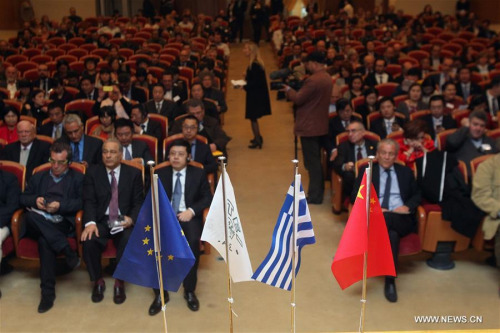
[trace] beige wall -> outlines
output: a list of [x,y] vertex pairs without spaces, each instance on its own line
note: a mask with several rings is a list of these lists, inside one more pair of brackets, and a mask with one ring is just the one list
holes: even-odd
[[425,5],[430,4],[434,11],[440,11],[444,15],[455,15],[455,10],[456,0],[389,0],[389,4],[393,4],[397,9],[402,9],[405,13],[413,15],[417,14],[422,12]]
[[84,18],[96,15],[96,0],[70,0],[72,1],[64,0],[32,0],[32,4],[34,8],[36,18],[40,19],[39,18],[43,15],[48,15],[50,19],[60,21],[63,16],[69,15],[69,7],[75,7],[78,15]]

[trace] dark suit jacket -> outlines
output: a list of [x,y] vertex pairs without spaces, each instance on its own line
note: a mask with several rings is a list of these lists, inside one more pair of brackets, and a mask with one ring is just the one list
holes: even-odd
[[179,100],[175,101],[180,108],[185,100],[187,100],[187,92],[182,89],[182,88],[177,86],[173,86],[172,91],[172,99],[170,100],[174,101],[175,96],[179,97]]
[[[483,94],[483,97],[486,102],[486,107],[485,111],[491,116],[490,106],[487,94],[486,93],[485,91]],[[498,97],[497,100],[497,104],[500,108],[500,97]]]
[[[86,135],[83,136],[84,144],[82,158],[82,160],[87,162],[89,164],[100,164],[102,160],[102,140]],[[73,147],[67,136],[64,135],[60,138],[64,141],[68,143]]]
[[[26,166],[26,181],[28,182],[31,177],[34,168],[38,166],[47,162],[50,156],[49,150],[50,148],[50,144],[46,142],[39,140],[35,138],[32,144],[29,154]],[[1,158],[0,159],[7,160],[19,163],[20,157],[21,145],[19,141],[16,141],[6,146],[0,153]]]
[[[421,193],[414,176],[413,172],[410,168],[395,163],[394,166],[398,182],[401,196],[404,205],[408,207],[413,214],[421,201]],[[372,183],[379,198],[380,172],[378,163],[374,163],[372,173]],[[354,203],[364,174],[366,167],[360,169],[360,171],[351,195],[351,202]]]
[[[128,116],[130,117],[132,106],[126,99],[122,97],[120,100],[120,102]],[[93,114],[95,115],[99,115],[99,111],[101,106],[101,102],[96,101],[93,106],[92,109]]]
[[226,112],[227,110],[227,106],[223,92],[221,90],[213,88],[208,88],[210,89],[203,89],[204,91],[204,98],[208,98],[216,101],[218,105],[220,108],[220,112]]
[[[215,143],[218,150],[225,151],[227,143],[231,140],[222,129],[220,125],[216,119],[208,116],[205,116],[203,120],[203,130],[198,133],[201,135],[207,137],[209,143]],[[172,127],[171,134],[176,134],[182,132],[182,118],[181,120],[176,121]]]
[[147,97],[145,92],[141,89],[134,86],[132,86],[131,89],[131,99],[140,103],[144,103],[147,101]]
[[[106,223],[105,214],[111,198],[111,186],[108,177],[107,170],[103,164],[92,166],[88,169],[84,178],[83,207],[84,207],[83,224],[92,221],[99,223]],[[119,208],[121,215],[131,217],[135,224],[139,212],[143,202],[143,185],[141,172],[135,168],[121,163],[120,175],[118,181],[118,193]]]
[[[178,104],[170,100],[163,100],[161,108],[159,114],[167,117],[169,122],[169,128],[173,125],[175,118],[183,113],[181,109]],[[148,113],[154,113],[158,114],[155,101],[151,99],[151,100],[147,101],[144,105]]]
[[188,67],[194,70],[196,70],[196,66],[195,62],[191,61],[189,61],[185,64],[181,64],[181,62],[177,59],[173,62],[172,62],[171,66],[176,67]]
[[[357,153],[355,145],[349,141],[345,141],[340,144],[337,148],[338,152],[337,156],[333,162],[333,167],[337,173],[337,174],[341,175],[345,172],[341,167],[346,163],[351,162],[355,162]],[[368,156],[375,155],[377,147],[377,142],[370,140],[365,140],[365,146]]]
[[[469,96],[475,95],[479,95],[483,93],[483,92],[480,86],[475,83],[471,82],[470,83],[469,92]],[[457,84],[456,82],[456,87],[457,95],[463,98],[464,96],[464,94],[462,90],[462,85],[459,81]]]
[[199,141],[197,141],[195,147],[195,152],[194,161],[198,162],[202,164],[203,164],[206,174],[213,173],[217,171],[217,164],[212,154],[209,146]]
[[[370,131],[371,131],[379,135],[382,139],[386,138],[387,134],[387,132],[384,119],[381,117],[379,118],[374,120],[371,124]],[[402,127],[405,122],[404,120],[398,117],[395,117],[395,121]]]
[[[80,91],[75,97],[75,99],[89,99],[87,95],[82,91]],[[91,101],[92,100],[96,101],[98,97],[98,89],[96,88],[94,88],[92,97]]]
[[149,119],[147,127],[145,133],[143,133],[154,137],[158,139],[158,143],[162,142],[162,135],[161,124],[155,120]]
[[150,150],[147,144],[141,141],[133,140],[131,146],[132,144],[132,157],[135,158],[142,158],[145,164],[149,161],[154,159]]
[[[193,220],[195,219],[202,223],[202,217],[204,208],[209,208],[212,198],[209,185],[205,173],[202,169],[188,165],[187,165],[184,193],[184,197],[186,208],[191,208],[195,213]],[[157,171],[159,177],[170,200],[172,199],[173,185],[172,181],[173,169],[170,165],[169,167],[163,168]]]
[[[46,88],[46,92],[47,91],[57,86],[57,83],[55,79],[51,78],[47,78],[47,83],[48,87]],[[38,88],[43,89],[40,84],[41,84],[41,79],[36,79],[38,80],[33,81],[32,86],[34,88]]]
[[19,206],[19,197],[21,193],[18,183],[17,177],[11,173],[0,170],[0,227],[10,226],[11,219],[12,215]]
[[[444,129],[450,129],[455,128],[457,127],[456,122],[450,115],[443,115],[442,125]],[[430,114],[423,117],[422,118],[427,124],[428,129],[431,136],[434,141],[436,137],[436,134],[433,123],[432,116]]]
[[[346,131],[346,129],[343,125],[341,118],[338,116],[329,119],[329,129],[328,133],[329,139],[329,146],[330,150],[336,147],[336,136]],[[358,118],[354,116],[351,116],[350,121],[356,120],[360,118]]]
[[[366,76],[366,78],[364,84],[368,86],[373,87],[379,84],[377,81],[376,77],[377,73],[373,72]],[[393,78],[392,77],[389,73],[383,72],[388,75],[388,81],[386,82],[393,82]]]
[[[60,202],[60,207],[57,214],[61,215],[66,219],[71,222],[74,227],[76,213],[83,208],[82,193],[84,175],[71,169],[69,169],[67,174],[64,176],[65,182],[64,195]],[[31,178],[25,191],[20,197],[20,202],[23,207],[36,207],[36,199],[41,196],[43,197],[46,193],[48,189],[49,181],[51,177],[49,171],[44,171],[36,174]]]
[[[54,123],[53,122],[49,122],[41,126],[37,133],[43,135],[50,137],[52,137],[54,127]],[[64,129],[65,128],[61,127],[61,136],[63,135]]]

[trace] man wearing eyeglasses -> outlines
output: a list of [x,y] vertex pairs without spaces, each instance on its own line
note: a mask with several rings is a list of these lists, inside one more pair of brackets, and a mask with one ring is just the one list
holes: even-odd
[[354,120],[349,123],[346,129],[348,140],[339,144],[337,156],[333,162],[333,167],[337,174],[341,176],[342,180],[342,188],[344,196],[349,196],[353,189],[355,177],[355,164],[357,161],[372,155],[375,155],[376,151],[377,142],[370,140],[364,138],[365,130],[363,123],[358,120]]
[[196,137],[198,133],[199,122],[197,118],[191,115],[189,115],[182,119],[182,133],[185,140],[191,144],[191,159],[204,165],[204,169],[207,174],[216,172],[217,168],[217,164],[212,154],[211,155],[210,147],[202,141],[196,140]]
[[83,174],[68,168],[72,157],[72,151],[70,145],[57,140],[50,148],[50,161],[51,165],[49,170],[38,172],[31,178],[25,191],[20,197],[20,204],[28,209],[25,215],[28,236],[37,240],[40,258],[41,299],[38,309],[38,313],[44,313],[52,308],[55,298],[56,256],[64,253],[66,265],[72,270],[79,266],[80,260],[75,252],[70,246],[67,236],[75,231],[75,215],[83,206],[82,200]]

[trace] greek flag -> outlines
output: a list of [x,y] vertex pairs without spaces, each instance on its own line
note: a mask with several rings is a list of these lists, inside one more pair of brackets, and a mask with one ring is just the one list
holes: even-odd
[[300,253],[303,246],[309,244],[315,244],[315,238],[310,215],[305,195],[300,180],[300,175],[296,175],[295,181],[291,184],[280,212],[273,234],[271,249],[264,260],[252,276],[252,279],[286,290],[291,290],[292,282],[292,275],[293,237],[294,232],[293,228],[294,184],[299,184],[300,191],[296,191],[298,203],[298,216],[296,226],[296,240],[295,249],[296,267],[295,276],[298,272],[300,267]]

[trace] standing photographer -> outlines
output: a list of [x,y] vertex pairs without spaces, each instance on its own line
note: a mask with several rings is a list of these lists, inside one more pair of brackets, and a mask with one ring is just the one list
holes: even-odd
[[315,204],[321,204],[323,199],[324,189],[324,183],[321,162],[321,148],[327,139],[330,96],[332,89],[332,79],[326,71],[325,61],[325,57],[322,53],[315,51],[308,55],[305,62],[306,68],[311,74],[303,83],[302,87],[298,92],[285,84],[284,89],[287,96],[294,104],[296,108],[295,131],[295,136],[300,136],[303,153],[304,163],[309,174],[308,203]]

